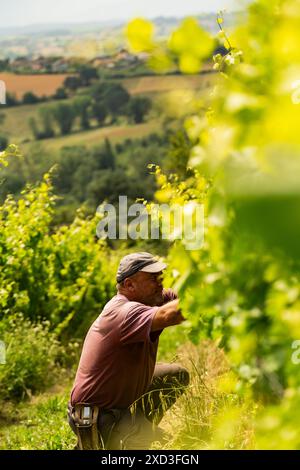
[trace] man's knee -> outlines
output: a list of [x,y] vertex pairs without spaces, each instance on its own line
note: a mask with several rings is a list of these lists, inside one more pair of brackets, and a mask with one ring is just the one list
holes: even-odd
[[163,380],[163,382],[171,383],[177,387],[182,388],[187,387],[190,381],[190,375],[187,369],[180,365],[175,363],[170,364],[161,364],[160,368],[156,371],[158,372],[157,377]]
[[173,377],[175,382],[180,388],[184,388],[188,386],[190,381],[190,375],[187,369],[184,368],[180,366],[176,372]]
[[190,375],[187,369],[186,369],[182,367],[178,373],[179,379],[181,385],[187,387],[189,385],[190,379]]

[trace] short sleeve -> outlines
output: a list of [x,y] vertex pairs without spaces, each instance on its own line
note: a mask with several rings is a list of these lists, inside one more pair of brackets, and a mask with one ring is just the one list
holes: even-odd
[[144,342],[150,340],[150,335],[152,323],[153,318],[159,307],[151,307],[138,303],[132,302],[129,309],[125,315],[121,328],[120,340],[122,344],[127,344],[139,342]]

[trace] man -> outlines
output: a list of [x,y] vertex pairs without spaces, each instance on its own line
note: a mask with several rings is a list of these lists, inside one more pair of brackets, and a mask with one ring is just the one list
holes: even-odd
[[[69,404],[69,424],[81,440],[79,429],[85,431],[83,411],[85,405],[87,415],[97,410],[97,415],[93,414],[98,429],[102,448],[129,448],[128,437],[140,430],[136,437],[141,440],[141,436],[150,421],[156,426],[162,418],[165,411],[173,404],[189,383],[189,375],[186,369],[176,364],[155,364],[159,337],[164,328],[181,323],[184,319],[179,308],[179,301],[176,295],[171,289],[165,290],[162,285],[162,272],[167,266],[146,251],[127,255],[121,260],[117,273],[117,294],[105,306],[100,315],[92,325],[85,340]],[[81,441],[81,448],[85,448]]]

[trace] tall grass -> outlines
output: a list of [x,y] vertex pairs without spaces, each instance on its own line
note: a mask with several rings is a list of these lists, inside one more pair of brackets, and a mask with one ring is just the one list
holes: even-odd
[[173,449],[250,449],[254,448],[253,420],[254,408],[251,401],[247,402],[239,397],[239,394],[232,390],[234,383],[234,374],[230,369],[224,353],[213,341],[205,340],[198,347],[188,342],[179,349],[179,359],[182,365],[190,371],[190,384],[186,391],[166,414],[160,426],[167,432],[167,440],[154,444],[154,448]]

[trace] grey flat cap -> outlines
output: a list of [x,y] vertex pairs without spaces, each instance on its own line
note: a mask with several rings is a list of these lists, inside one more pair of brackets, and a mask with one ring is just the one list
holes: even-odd
[[137,272],[140,271],[151,273],[156,273],[160,272],[168,266],[166,264],[158,260],[158,258],[149,253],[145,252],[135,252],[137,253],[132,253],[122,258],[119,265],[117,273],[117,282],[122,282],[126,278],[131,276]]

